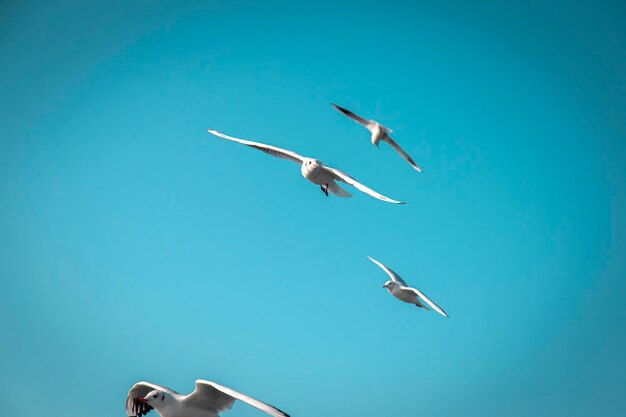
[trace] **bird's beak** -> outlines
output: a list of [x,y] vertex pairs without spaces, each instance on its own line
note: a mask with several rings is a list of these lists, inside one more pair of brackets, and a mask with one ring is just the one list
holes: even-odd
[[141,403],[146,403],[146,401],[144,397],[140,397],[136,400]]
[[388,286],[385,284],[381,287],[385,288]]

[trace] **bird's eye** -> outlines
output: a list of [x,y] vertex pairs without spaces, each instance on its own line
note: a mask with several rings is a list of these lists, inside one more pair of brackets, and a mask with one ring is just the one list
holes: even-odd
[[158,393],[156,394],[155,395],[154,393],[153,398],[157,398],[158,397]]

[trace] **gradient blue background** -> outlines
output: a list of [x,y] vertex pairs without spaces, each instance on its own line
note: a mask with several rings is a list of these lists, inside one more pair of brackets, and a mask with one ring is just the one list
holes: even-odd
[[[4,3],[0,15],[0,387],[3,415],[123,416],[126,392],[135,381],[149,380],[189,393],[196,378],[212,379],[279,406],[294,416],[615,416],[623,414],[626,391],[626,221],[626,9],[621,2],[527,2],[514,5],[467,1],[407,3],[189,2],[183,5],[113,2],[24,2]],[[328,198],[301,177],[297,166],[207,134],[208,126],[233,135],[289,148],[343,169],[380,192],[408,202],[406,206],[388,205],[357,192],[352,199]],[[387,146],[371,147],[367,132],[329,107],[334,101],[394,128],[396,138],[425,169],[417,174]],[[381,259],[445,308],[450,320],[397,301],[381,287],[387,278],[365,255]],[[260,416],[257,411],[238,403],[229,416]]]

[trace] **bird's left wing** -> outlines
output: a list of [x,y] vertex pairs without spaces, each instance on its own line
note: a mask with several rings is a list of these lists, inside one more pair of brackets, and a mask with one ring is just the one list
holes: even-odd
[[270,145],[265,144],[237,138],[229,136],[212,129],[208,129],[208,132],[219,137],[232,141],[240,143],[245,145],[262,151],[276,157],[283,159],[292,161],[297,163],[300,165],[302,164],[305,158],[295,152],[284,149]]
[[126,404],[126,412],[129,417],[140,417],[147,414],[153,408],[147,403],[141,400],[150,392],[156,390],[167,392],[174,395],[178,395],[178,393],[166,387],[151,383],[142,381],[135,384],[128,392]]
[[212,411],[217,413],[231,408],[235,400],[240,400],[262,411],[275,417],[288,417],[290,416],[277,408],[234,390],[216,383],[204,380],[196,380],[196,387],[195,391],[184,398],[183,401],[195,407]]
[[411,287],[406,287],[406,289],[413,291],[419,298],[425,302],[436,311],[440,314],[446,317],[449,317],[446,312],[431,300],[424,294],[419,290],[415,288]]
[[371,261],[377,265],[387,273],[393,281],[397,282],[403,286],[407,287],[408,285],[400,276],[391,269],[386,266],[380,262],[369,256],[367,256]]
[[335,179],[346,183],[352,185],[359,190],[368,194],[371,196],[383,201],[396,204],[407,204],[404,202],[394,200],[383,195],[377,192],[362,184],[355,179],[349,175],[337,169],[329,167],[324,165],[322,168],[329,172]]
[[395,150],[416,170],[421,173],[423,171],[422,170],[412,158],[412,157],[405,152],[389,135],[384,135],[383,140],[390,144],[394,149]]

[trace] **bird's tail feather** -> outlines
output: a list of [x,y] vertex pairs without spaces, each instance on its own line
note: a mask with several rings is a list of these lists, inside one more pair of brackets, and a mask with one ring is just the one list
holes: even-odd
[[328,184],[328,191],[330,191],[333,195],[341,197],[350,197],[353,195],[347,191],[340,186],[334,181]]

